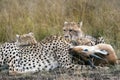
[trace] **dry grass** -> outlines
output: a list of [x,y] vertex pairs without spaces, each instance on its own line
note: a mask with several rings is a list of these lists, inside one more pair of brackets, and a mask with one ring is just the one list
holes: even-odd
[[112,44],[118,54],[119,58],[120,56],[120,50],[119,52],[120,43],[120,0],[0,0],[0,42],[10,41],[14,40],[16,34],[21,34],[30,32],[34,32],[36,37],[38,41],[42,39],[46,36],[53,34],[62,34],[62,29],[64,21],[75,21],[77,22],[82,21],[84,22],[83,29],[86,33],[92,35],[96,37],[98,36],[102,36],[105,37],[106,42]]
[[39,41],[45,37],[46,36],[53,34],[63,34],[62,29],[64,21],[75,21],[77,22],[82,21],[84,22],[83,29],[85,32],[86,33],[92,35],[96,37],[101,36],[105,37],[106,42],[112,44],[116,50],[118,50],[120,46],[120,1],[118,0],[0,0],[0,42],[10,41],[14,41],[15,39],[15,35],[17,34],[21,34],[30,32],[34,32],[35,34],[36,39]]
[[35,33],[37,39],[40,40],[44,38],[46,36],[52,34],[62,34],[62,29],[64,21],[77,21],[75,22],[83,21],[84,23],[83,29],[85,32],[94,36],[104,36],[106,39],[107,40],[118,46],[120,45],[119,43],[118,45],[120,38],[120,22],[119,24],[120,18],[120,1],[118,0],[0,0],[0,42],[3,42],[13,40],[15,36],[15,34],[21,34],[26,33],[31,31]]
[[83,70],[78,72],[78,70],[76,75],[73,71],[69,71],[61,69],[57,69],[53,71],[49,72],[41,72],[30,75],[30,74],[19,75],[15,76],[10,76],[5,72],[0,73],[0,80],[119,80],[120,78],[120,65],[116,66],[115,66],[107,70],[106,69],[94,70],[85,70],[87,71]]

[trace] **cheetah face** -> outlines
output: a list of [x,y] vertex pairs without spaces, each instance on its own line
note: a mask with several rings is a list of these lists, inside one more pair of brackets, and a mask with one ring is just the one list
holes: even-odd
[[35,38],[33,33],[31,31],[31,33],[20,35],[16,35],[16,43],[21,46],[30,45],[36,44],[37,42]]
[[83,36],[83,33],[81,29],[82,25],[82,22],[80,22],[80,25],[74,22],[64,22],[64,26],[63,29],[64,33],[64,37],[71,40],[76,41],[78,38]]

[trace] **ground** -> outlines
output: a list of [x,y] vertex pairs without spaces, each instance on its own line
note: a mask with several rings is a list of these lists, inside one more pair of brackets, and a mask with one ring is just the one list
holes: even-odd
[[109,67],[111,68],[107,70],[93,70],[81,71],[81,73],[77,72],[77,74],[73,74],[73,71],[68,71],[61,69],[56,69],[55,71],[47,72],[41,72],[33,74],[20,75],[12,76],[8,75],[7,72],[8,71],[1,72],[0,75],[0,80],[120,80],[120,65],[116,65],[118,66]]

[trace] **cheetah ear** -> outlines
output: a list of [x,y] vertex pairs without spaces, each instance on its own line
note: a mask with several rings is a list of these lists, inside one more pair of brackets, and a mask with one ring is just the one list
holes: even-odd
[[16,35],[17,40],[20,36],[21,35],[16,34]]
[[33,36],[34,34],[35,33],[32,32],[28,33],[28,34]]
[[67,20],[66,22],[65,20],[64,25],[68,24]]
[[81,28],[83,24],[82,20],[80,23],[79,21],[79,27]]
[[20,36],[21,35],[16,34],[16,42],[20,42],[18,41],[20,37]]

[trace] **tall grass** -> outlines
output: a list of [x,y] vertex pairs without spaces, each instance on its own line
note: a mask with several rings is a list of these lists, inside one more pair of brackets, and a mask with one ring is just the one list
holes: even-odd
[[82,21],[84,22],[83,27],[83,29],[86,33],[97,37],[98,36],[104,36],[107,42],[112,44],[118,47],[120,45],[120,2],[119,0],[0,0],[0,42],[2,42],[14,40],[16,34],[21,34],[30,32],[34,32],[36,37],[38,41],[51,34],[62,34],[62,29],[64,21],[75,21],[77,22]]

